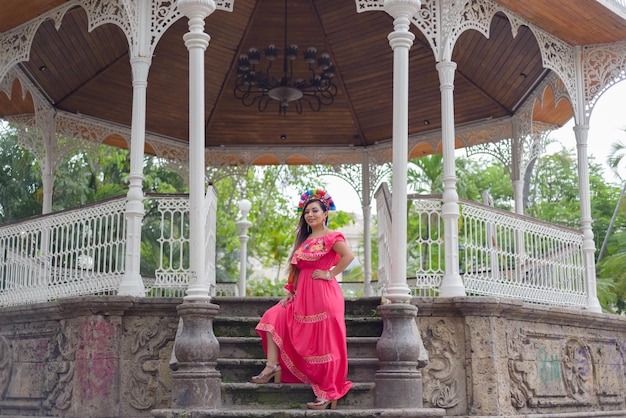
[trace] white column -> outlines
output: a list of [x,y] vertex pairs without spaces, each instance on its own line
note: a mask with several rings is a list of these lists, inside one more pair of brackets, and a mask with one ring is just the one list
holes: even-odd
[[247,232],[252,224],[247,218],[247,216],[251,208],[251,202],[246,199],[242,199],[239,203],[239,207],[241,212],[242,218],[236,224],[240,231],[239,239],[240,243],[240,274],[238,288],[239,297],[245,297],[247,288],[247,246],[248,238]]
[[575,125],[573,129],[575,134],[577,146],[578,179],[580,202],[580,219],[583,236],[583,256],[584,276],[587,288],[587,309],[594,312],[602,312],[601,306],[597,297],[595,259],[595,245],[592,227],[588,157],[588,134],[589,126],[585,123],[588,119],[585,110],[584,79],[582,61],[582,47],[575,47],[576,91],[577,105],[575,111]]
[[512,180],[513,191],[514,193],[515,213],[523,215],[524,213],[523,199],[523,195],[524,181],[520,179]]
[[515,213],[524,215],[523,200],[523,194],[524,182],[522,179],[521,168],[520,168],[522,156],[520,152],[522,148],[521,144],[523,139],[519,138],[511,138],[511,179],[514,193]]
[[443,166],[443,196],[442,215],[444,226],[445,271],[440,288],[440,297],[466,296],[464,285],[459,272],[459,259],[458,248],[459,244],[458,229],[458,222],[460,215],[458,196],[456,189],[457,178],[455,172],[455,129],[453,92],[456,63],[448,61],[439,62],[436,67],[439,73],[441,97]]
[[56,167],[54,163],[56,150],[56,116],[51,111],[49,117],[45,118],[47,126],[42,130],[45,153],[45,160],[41,166],[42,174],[43,197],[42,206],[42,214],[47,214],[52,212],[52,206]]
[[372,296],[373,292],[371,282],[372,275],[371,256],[371,221],[370,176],[369,156],[367,152],[363,152],[362,171],[362,205],[363,221],[364,247],[364,296]]
[[145,141],[147,77],[151,63],[150,57],[134,57],[130,59],[133,78],[133,93],[131,133],[129,187],[125,214],[127,222],[127,233],[125,267],[125,273],[118,290],[118,294],[141,297],[145,296],[145,290],[140,273],[140,264],[141,230],[144,213],[142,182],[144,178],[143,173],[143,165]]
[[52,212],[52,200],[54,188],[55,176],[53,172],[48,167],[47,163],[46,166],[42,168],[43,202],[42,200],[42,214],[47,214]]
[[585,277],[588,295],[587,302],[587,309],[591,311],[598,312],[602,311],[597,295],[596,282],[595,255],[595,248],[594,235],[592,229],[592,220],[591,213],[590,192],[587,139],[589,127],[587,125],[575,124],[574,129],[576,138],[578,163],[578,174],[579,184],[581,227],[583,234],[583,263],[585,271],[584,275]]
[[189,32],[182,37],[189,52],[189,188],[190,210],[190,269],[192,277],[185,300],[210,300],[210,284],[206,272],[205,232],[204,199],[206,190],[205,179],[205,141],[204,118],[205,113],[204,54],[209,44],[210,36],[204,32],[205,23],[204,19],[215,10],[215,2],[211,0],[180,0],[177,4],[178,9],[188,18]]
[[394,18],[394,31],[388,35],[389,43],[393,50],[394,55],[393,78],[393,114],[392,147],[393,155],[392,206],[391,261],[391,272],[390,283],[385,297],[392,302],[405,302],[411,299],[410,290],[406,281],[407,251],[407,179],[408,157],[408,103],[409,81],[409,50],[413,44],[414,36],[409,30],[410,26],[410,19],[417,11],[421,5],[420,1],[391,1],[387,0],[384,5],[385,11]]

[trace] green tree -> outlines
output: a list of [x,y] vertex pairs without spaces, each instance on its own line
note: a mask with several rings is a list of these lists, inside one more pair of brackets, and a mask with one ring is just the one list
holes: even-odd
[[115,148],[105,145],[101,145],[92,152],[80,150],[65,156],[55,172],[55,180],[52,206],[54,211],[67,209],[108,198],[125,195],[127,188],[126,182],[129,169],[129,154],[127,150]]
[[14,220],[40,214],[42,205],[42,187],[40,171],[34,156],[18,145],[17,132],[8,125],[0,136],[0,222],[4,223]]
[[606,311],[622,314],[626,311],[626,227],[624,193],[626,189],[626,182],[621,177],[619,171],[622,167],[626,153],[626,146],[620,142],[612,143],[611,151],[607,159],[607,164],[622,184],[618,198],[608,201],[597,202],[605,206],[613,206],[613,214],[607,226],[604,235],[598,238],[602,243],[599,248],[597,270],[598,294],[601,304]]

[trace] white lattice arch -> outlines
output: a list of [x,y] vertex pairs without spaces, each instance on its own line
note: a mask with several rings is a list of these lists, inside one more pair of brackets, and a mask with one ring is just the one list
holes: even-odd
[[543,66],[555,72],[563,81],[572,99],[572,105],[575,110],[579,107],[576,97],[575,48],[546,32],[524,19],[491,0],[476,0],[459,2],[454,0],[424,0],[418,15],[414,16],[413,23],[429,41],[437,62],[446,61],[451,61],[452,53],[455,43],[463,32],[472,29],[477,31],[489,39],[489,30],[494,16],[498,13],[504,14],[510,22],[513,37],[516,37],[520,26],[526,26],[531,30],[537,41],[542,57]]
[[614,85],[626,79],[626,40],[621,42],[610,44],[601,44],[584,47],[582,51],[582,58],[584,81],[584,95],[586,103],[585,111],[586,123],[589,119],[593,109],[600,97]]

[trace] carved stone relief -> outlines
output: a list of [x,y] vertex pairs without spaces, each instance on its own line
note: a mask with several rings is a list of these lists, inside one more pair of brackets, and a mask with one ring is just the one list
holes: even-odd
[[624,398],[620,391],[624,384],[626,368],[624,363],[623,346],[616,341],[600,337],[586,337],[569,335],[564,331],[560,333],[545,333],[529,329],[514,329],[508,333],[508,368],[510,380],[511,403],[516,409],[529,408],[544,408],[570,406],[609,405],[624,404]]
[[462,358],[457,340],[458,336],[454,325],[441,318],[436,322],[426,326],[423,321],[421,326],[422,339],[429,354],[429,364],[423,369],[423,374],[426,381],[424,387],[424,403],[430,407],[450,409],[457,405],[460,401],[460,391],[464,390],[458,383],[465,380],[457,374],[463,370],[461,362]]
[[176,327],[176,321],[165,321],[161,318],[155,317],[144,317],[130,320],[126,324],[126,333],[124,349],[129,351],[131,360],[128,364],[128,378],[124,389],[129,394],[128,401],[132,407],[138,410],[147,410],[157,408],[166,408],[170,406],[171,384],[171,372],[169,368],[169,359],[173,344]]
[[10,382],[12,366],[13,361],[12,358],[12,350],[10,344],[4,336],[0,336],[0,398],[4,399],[5,394],[8,386]]
[[55,333],[51,336],[49,344],[46,362],[46,369],[43,378],[43,394],[45,397],[43,404],[44,409],[48,411],[59,410],[66,410],[70,408],[72,400],[73,390],[72,381],[74,376],[76,352],[79,344],[75,326],[71,324],[69,320],[61,320]]

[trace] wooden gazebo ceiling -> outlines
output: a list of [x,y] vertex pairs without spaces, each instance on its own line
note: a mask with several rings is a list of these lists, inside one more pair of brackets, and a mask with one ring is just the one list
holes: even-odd
[[[260,50],[272,43],[282,50],[284,0],[236,0],[233,13],[217,11],[206,19],[206,30],[212,38],[205,56],[206,146],[286,146],[318,148],[328,146],[370,146],[392,138],[392,80],[393,54],[386,37],[393,28],[391,17],[383,12],[356,13],[355,0],[289,0],[288,42],[299,46],[301,52],[310,46],[329,53],[337,69],[336,82],[339,90],[333,104],[316,113],[305,107],[301,116],[290,108],[285,116],[279,116],[277,104],[272,102],[265,112],[244,105],[233,96],[237,58],[253,46]],[[51,21],[44,22],[36,34],[28,62],[19,64],[55,108],[130,127],[132,110],[132,90],[128,43],[120,29],[113,25],[100,26],[91,32],[87,32],[87,16],[82,8],[74,8],[66,15],[58,32]],[[513,38],[509,21],[502,13],[493,18],[489,40],[474,30],[464,33],[455,47],[453,59],[458,65],[455,80],[455,117],[458,125],[513,115],[535,86],[548,75],[548,70],[543,69],[537,40],[526,26]],[[187,20],[183,17],[163,35],[156,49],[149,74],[147,96],[147,131],[173,140],[188,141],[188,53],[182,38],[188,29]],[[536,25],[573,45],[604,43],[626,39],[624,20],[596,2],[588,0],[566,0],[536,1],[497,0],[503,5]],[[432,52],[425,38],[413,27],[416,39],[410,54],[409,135],[441,129],[439,81]],[[5,32],[65,2],[61,0],[3,0],[0,32]],[[546,123],[561,125],[571,117],[571,106],[547,102],[537,110],[536,117]],[[0,117],[33,111],[31,99],[13,93],[11,100],[0,93]]]

